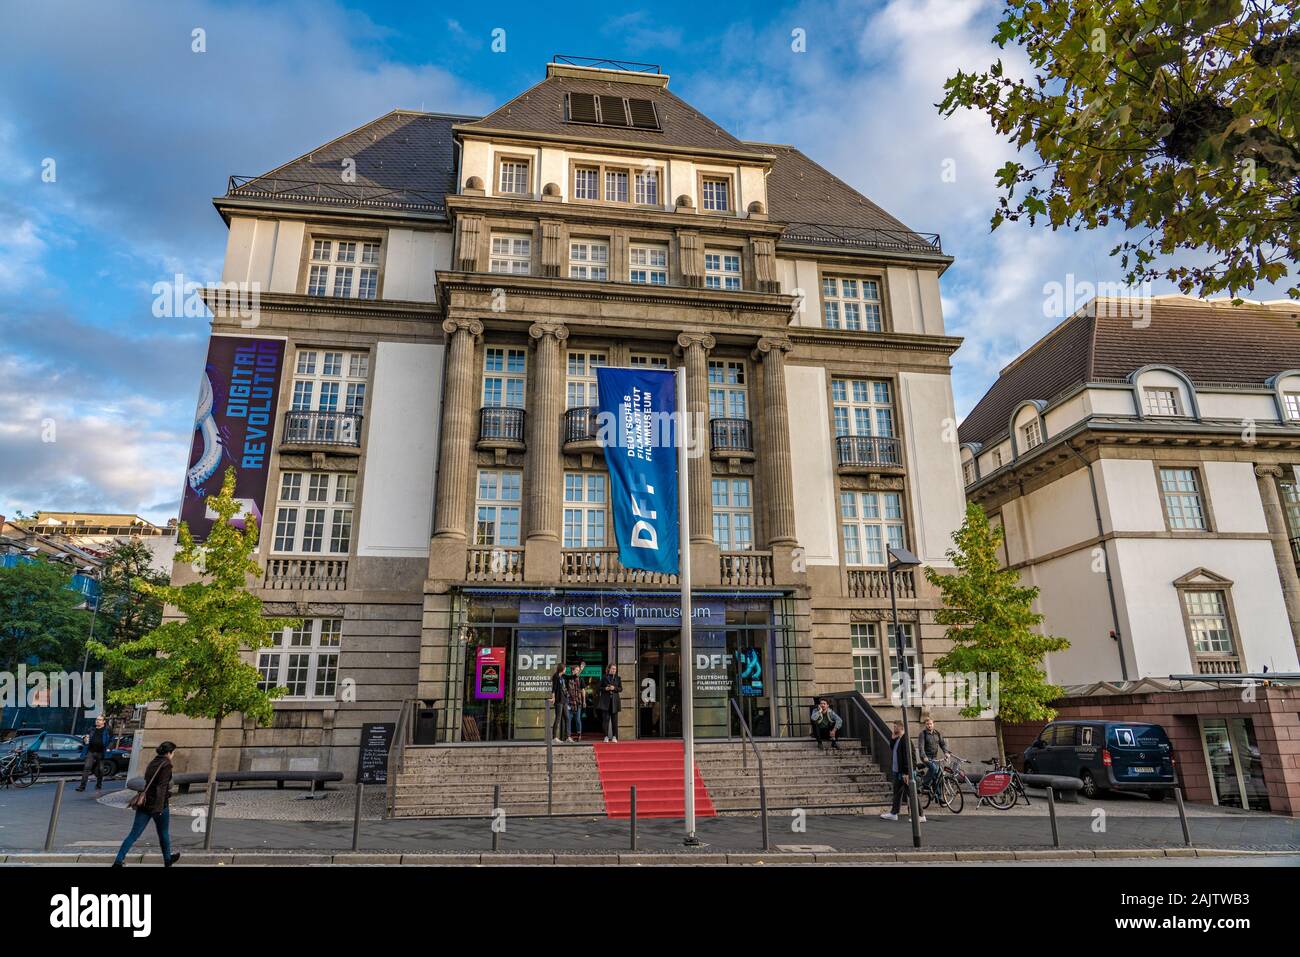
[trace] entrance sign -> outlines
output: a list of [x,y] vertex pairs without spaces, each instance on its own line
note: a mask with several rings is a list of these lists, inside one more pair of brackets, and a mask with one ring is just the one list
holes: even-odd
[[476,662],[475,697],[481,700],[502,700],[504,696],[504,672],[507,649],[503,647],[479,647]]
[[389,753],[395,731],[395,723],[365,723],[362,727],[358,760],[357,781],[362,784],[386,784]]
[[679,507],[672,416],[676,409],[673,372],[659,370],[612,368],[597,368],[599,432],[610,476],[612,508],[620,562],[626,568],[670,574],[678,574]]
[[244,514],[251,512],[261,525],[267,480],[269,474],[285,345],[285,340],[216,335],[210,337],[205,373],[202,379],[180,517],[187,525],[196,542],[204,542],[215,518],[206,508],[205,497],[219,493],[226,468],[234,466],[236,482],[234,496],[243,506],[233,522],[242,528]]

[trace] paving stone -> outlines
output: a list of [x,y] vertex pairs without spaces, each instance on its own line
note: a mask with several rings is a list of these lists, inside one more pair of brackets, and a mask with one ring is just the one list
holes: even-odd
[[396,865],[402,863],[402,856],[401,852],[387,853],[353,852],[333,854],[332,863],[343,865]]
[[476,865],[480,864],[480,856],[477,852],[472,854],[462,853],[402,853],[401,858],[401,865],[434,866],[457,866]]
[[959,861],[991,861],[1016,860],[1016,852],[1008,851],[985,850],[981,851],[955,851],[955,859]]
[[898,860],[898,855],[894,852],[833,852],[815,854],[816,863],[881,863],[894,862]]
[[727,863],[732,864],[748,864],[781,865],[799,863],[815,863],[816,855],[812,853],[799,853],[773,851],[769,852],[737,853],[727,853]]
[[1193,858],[1197,856],[1195,848],[1187,847],[1182,847],[1178,848],[1165,848],[1165,857],[1172,857]]
[[939,861],[955,861],[954,852],[945,851],[900,850],[897,854],[897,858],[900,862]]
[[619,854],[619,864],[664,865],[717,865],[726,864],[728,855],[724,853],[695,852],[637,853],[629,853]]
[[1126,859],[1164,857],[1163,849],[1155,848],[1117,849],[1113,848],[1099,848],[1094,851],[1094,856],[1099,859]]
[[1094,850],[1087,849],[1055,848],[1055,849],[1041,849],[1014,851],[1015,860],[1055,860],[1094,859]]
[[484,852],[480,859],[482,864],[511,865],[525,865],[554,864],[557,856],[553,853],[537,852],[530,853]]
[[244,853],[236,852],[233,857],[233,865],[238,866],[304,866],[329,864],[331,855],[324,853],[280,853],[268,852]]

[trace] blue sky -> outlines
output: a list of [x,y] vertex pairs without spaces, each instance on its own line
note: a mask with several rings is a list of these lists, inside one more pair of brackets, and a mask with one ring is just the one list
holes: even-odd
[[[956,263],[941,280],[948,331],[967,337],[953,367],[958,413],[969,410],[1007,362],[1060,320],[1044,313],[1045,283],[1119,281],[1118,265],[1106,256],[1114,236],[1046,232],[1013,223],[990,235],[986,224],[996,195],[991,172],[1012,154],[979,116],[938,117],[943,81],[957,69],[983,67],[998,53],[990,43],[1000,4],[987,0],[916,0],[732,4],[706,14],[696,3],[663,2],[612,14],[608,5],[377,3],[62,2],[50,0],[9,19],[0,40],[6,79],[0,90],[0,514],[41,509],[127,511],[162,521],[177,513],[207,330],[206,320],[153,317],[151,286],[179,272],[199,283],[219,278],[226,228],[210,204],[231,175],[264,172],[395,107],[451,112],[485,112],[541,79],[552,54],[604,56],[661,63],[676,93],[741,138],[794,144],[917,230],[939,232]],[[194,29],[204,30],[205,52],[192,51]],[[492,50],[493,30],[504,30],[505,52]],[[804,53],[791,48],[797,29],[807,38]],[[41,177],[53,159],[54,182]]]

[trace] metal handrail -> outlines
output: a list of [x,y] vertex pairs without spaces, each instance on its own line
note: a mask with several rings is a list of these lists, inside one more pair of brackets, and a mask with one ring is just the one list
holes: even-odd
[[553,730],[552,704],[548,698],[544,703],[546,724],[545,735],[547,778],[547,817],[553,816]]
[[[765,852],[770,849],[769,840],[769,830],[764,771],[762,758],[749,727],[739,706],[737,699],[733,697],[730,701],[740,724],[743,740],[747,740],[755,755],[758,767],[760,812],[762,833],[762,848]],[[747,769],[747,759],[742,743],[742,768]],[[689,782],[684,783],[684,787],[694,787],[694,779]]]
[[398,750],[395,764],[390,752],[389,768],[386,785],[386,817],[393,818],[395,811],[396,784],[399,774],[404,770],[404,758],[408,739],[413,739],[412,733],[414,725],[411,719],[417,699],[409,698],[403,700],[395,727],[392,745]]
[[[865,734],[857,734],[863,752],[869,752],[880,770],[888,777],[892,772],[890,753],[892,739],[882,718],[863,698],[860,692],[855,690],[822,694],[818,697],[824,697],[833,702],[846,701],[851,703],[874,734],[871,738]],[[882,747],[878,750],[876,746],[877,737]]]
[[316,180],[264,175],[257,176],[231,175],[228,179],[227,196],[232,198],[252,196],[348,206],[365,206],[417,210],[445,213],[446,209],[442,195],[431,191],[408,188],[394,188],[378,184],[364,183],[343,183],[337,178]]

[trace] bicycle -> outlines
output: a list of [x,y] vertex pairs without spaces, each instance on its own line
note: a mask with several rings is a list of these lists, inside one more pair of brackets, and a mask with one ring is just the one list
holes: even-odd
[[929,808],[932,803],[943,806],[955,814],[960,813],[964,805],[964,798],[961,787],[961,779],[959,762],[955,772],[953,764],[960,760],[949,754],[941,764],[940,773],[935,783],[928,784],[924,783],[928,773],[928,769],[918,771],[921,775],[921,784],[918,790],[918,799],[924,798],[923,809]]
[[996,757],[981,762],[991,767],[980,780],[977,789],[980,804],[986,803],[995,809],[1002,810],[1011,809],[1022,797],[1027,807],[1031,803],[1019,773],[1009,762],[999,762]]
[[25,748],[16,748],[0,755],[0,786],[7,787],[25,788],[36,782],[40,773],[39,759],[35,753]]

